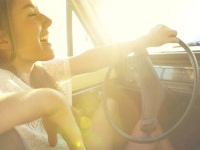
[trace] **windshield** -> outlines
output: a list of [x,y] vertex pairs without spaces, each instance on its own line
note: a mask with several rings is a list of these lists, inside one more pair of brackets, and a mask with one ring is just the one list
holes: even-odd
[[110,37],[112,38],[113,42],[117,42],[136,38],[148,32],[148,30],[158,24],[164,24],[178,31],[178,37],[187,43],[200,41],[200,23],[198,19],[199,17],[199,5],[198,0],[91,0],[91,2],[95,7],[108,32]]

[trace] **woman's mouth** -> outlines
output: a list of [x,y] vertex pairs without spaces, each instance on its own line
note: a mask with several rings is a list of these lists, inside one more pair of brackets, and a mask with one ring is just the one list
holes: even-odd
[[43,42],[48,43],[48,35],[43,35],[45,36],[40,37],[40,41]]

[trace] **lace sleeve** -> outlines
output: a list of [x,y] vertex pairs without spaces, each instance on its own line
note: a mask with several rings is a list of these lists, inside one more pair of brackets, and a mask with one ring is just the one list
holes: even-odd
[[1,93],[14,92],[26,91],[31,90],[31,89],[32,88],[27,85],[21,80],[12,73],[6,70],[2,69],[0,69],[0,91]]

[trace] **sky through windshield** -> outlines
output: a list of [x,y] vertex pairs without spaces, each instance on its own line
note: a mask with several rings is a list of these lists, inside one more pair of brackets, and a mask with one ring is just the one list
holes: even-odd
[[[114,41],[118,41],[130,39],[135,38],[145,33],[151,28],[157,24],[164,24],[168,26],[177,30],[178,32],[178,36],[184,40],[189,42],[200,39],[200,24],[198,19],[200,12],[199,4],[198,0],[109,0],[107,1],[102,1],[106,3],[104,6],[101,2],[101,6],[97,8],[97,10],[108,30]],[[99,0],[91,0],[94,2]]]

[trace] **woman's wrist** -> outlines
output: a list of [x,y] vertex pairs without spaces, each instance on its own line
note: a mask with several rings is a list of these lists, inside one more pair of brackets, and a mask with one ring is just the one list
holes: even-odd
[[145,49],[152,46],[150,41],[150,37],[147,35],[141,37],[137,39],[136,39],[134,43],[135,43],[134,46],[136,48],[141,49]]
[[134,53],[134,56],[140,57],[143,56],[147,56],[149,55],[147,49],[149,47],[151,47],[150,39],[148,35],[144,36],[143,36],[135,40],[132,44],[131,48]]
[[141,37],[137,39],[134,41],[133,41],[126,43],[126,54],[133,52],[135,54],[133,55],[142,56],[146,56],[148,55],[147,48],[150,47],[149,37],[145,36],[144,36],[142,37]]
[[141,57],[145,57],[149,55],[149,54],[146,48],[135,48],[134,51],[134,56],[138,58]]
[[123,43],[114,44],[114,45],[110,47],[110,51],[109,52],[111,57],[108,58],[110,58],[109,63],[110,64],[112,65],[116,63],[119,59],[125,57],[123,56],[127,56],[130,53],[135,52],[133,53],[137,56],[147,56],[148,54],[147,50],[146,49],[146,48],[151,47],[150,38],[148,35],[144,35],[146,36],[143,36],[133,41],[131,41]]

